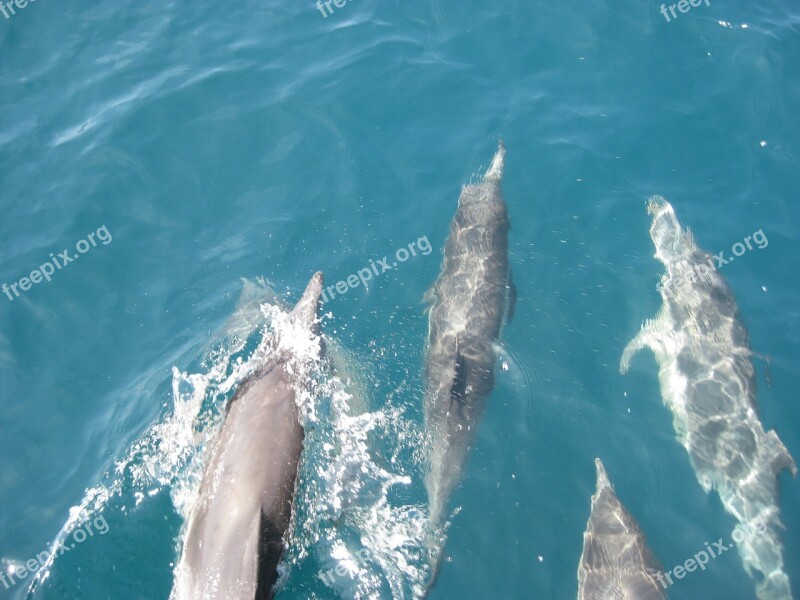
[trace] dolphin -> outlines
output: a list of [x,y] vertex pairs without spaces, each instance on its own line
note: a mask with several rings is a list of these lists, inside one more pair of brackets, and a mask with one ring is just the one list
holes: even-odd
[[697,245],[690,231],[681,226],[671,205],[663,197],[655,196],[648,201],[648,211],[653,219],[650,232],[656,251],[655,256],[667,268],[658,287],[664,303],[657,317],[644,323],[638,335],[625,347],[619,369],[624,375],[635,352],[646,347],[652,349],[659,366],[659,379],[663,402],[671,410],[678,441],[685,447],[699,483],[707,493],[716,490],[725,508],[738,522],[733,535],[745,568],[750,576],[755,570],[763,576],[755,588],[760,600],[791,600],[790,582],[783,570],[782,546],[779,535],[779,473],[785,468],[797,473],[795,462],[774,431],[765,431],[759,418],[755,385],[755,374],[747,331],[739,318],[739,311],[732,292],[721,275],[711,267],[711,256]]
[[[664,600],[667,596],[661,591],[667,587],[663,579],[663,570],[647,545],[645,537],[637,523],[616,495],[601,461],[598,457],[595,461],[597,473],[596,491],[591,500],[591,511],[584,537],[584,544],[578,571],[578,600]],[[655,581],[662,578],[661,586]]]
[[[429,520],[434,529],[440,526],[448,497],[459,482],[488,397],[494,386],[495,344],[498,338],[511,289],[508,258],[508,240],[509,220],[500,187],[504,163],[505,148],[501,141],[489,168],[479,182],[463,187],[445,246],[441,272],[425,298],[429,305],[429,327],[424,372],[425,387],[424,414],[428,447],[425,481],[429,503]],[[433,547],[431,586],[435,581],[441,553]]]
[[[171,600],[236,600],[271,599],[291,519],[296,478],[304,440],[304,431],[299,418],[297,396],[304,383],[296,364],[297,344],[281,344],[269,354],[265,364],[240,385],[230,403],[218,441],[211,450],[202,480],[198,502],[187,523],[183,548]],[[316,273],[311,279],[302,297],[289,315],[289,323],[293,334],[305,339],[321,353],[322,349],[317,324],[317,313],[323,282],[322,273]]]

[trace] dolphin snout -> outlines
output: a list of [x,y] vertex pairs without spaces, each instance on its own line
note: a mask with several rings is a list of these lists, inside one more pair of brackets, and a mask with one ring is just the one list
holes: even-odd
[[505,150],[505,144],[501,139],[498,144],[498,148],[492,160],[491,164],[484,177],[484,181],[493,180],[499,181],[502,178],[504,166]]
[[649,214],[655,217],[663,210],[668,210],[672,208],[668,201],[662,196],[658,195],[654,195],[648,199],[647,204],[647,210]]
[[312,327],[317,315],[320,303],[320,299],[323,289],[324,278],[322,272],[318,270],[311,278],[301,298],[296,305],[292,312],[292,316],[305,322],[308,326]]

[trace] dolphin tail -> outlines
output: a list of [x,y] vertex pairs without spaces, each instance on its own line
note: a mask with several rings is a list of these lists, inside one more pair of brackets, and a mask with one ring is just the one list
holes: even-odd
[[484,177],[484,181],[489,181],[491,180],[498,181],[502,178],[504,166],[505,148],[504,142],[500,140],[498,145],[498,149],[493,157],[492,162]]
[[431,521],[429,524],[431,528],[427,534],[425,542],[427,553],[427,558],[430,569],[429,577],[424,585],[424,589],[420,598],[427,598],[430,591],[437,583],[439,577],[444,556],[444,548],[446,541],[446,535],[441,529],[437,518],[437,522]]
[[765,574],[765,578],[761,583],[756,585],[756,594],[759,600],[763,600],[784,599],[791,600],[792,596],[789,578],[784,572],[778,570]]
[[316,272],[312,277],[307,286],[301,298],[297,303],[291,313],[290,318],[293,322],[305,324],[317,334],[316,320],[323,286],[323,276],[322,272]]
[[427,598],[430,591],[436,584],[438,580],[441,569],[441,555],[440,555],[431,560],[431,574],[429,579],[425,586],[422,598]]

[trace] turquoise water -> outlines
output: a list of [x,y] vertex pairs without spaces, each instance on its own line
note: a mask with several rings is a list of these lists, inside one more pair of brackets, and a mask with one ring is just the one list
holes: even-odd
[[[716,496],[702,492],[662,404],[652,356],[640,357],[625,378],[617,370],[622,348],[660,305],[645,199],[664,194],[704,248],[716,254],[761,228],[770,241],[722,268],[738,300],[756,358],[762,422],[800,459],[800,286],[795,259],[800,251],[800,8],[785,3],[714,0],[666,22],[656,2],[590,3],[351,2],[324,18],[312,2],[83,2],[80,7],[39,0],[0,20],[0,282],[10,285],[82,239],[85,253],[11,300],[0,294],[0,554],[5,572],[44,551],[58,535],[73,535],[78,506],[102,529],[51,563],[31,598],[168,598],[197,443],[175,405],[212,415],[232,393],[210,374],[231,354],[232,321],[252,336],[264,276],[282,297],[295,300],[315,269],[333,283],[425,236],[434,249],[327,303],[324,331],[341,346],[353,374],[352,396],[376,417],[364,447],[352,457],[369,463],[358,502],[338,520],[319,508],[311,491],[303,497],[282,598],[356,597],[347,575],[333,588],[316,576],[333,565],[332,542],[356,543],[371,523],[357,506],[380,506],[381,535],[370,542],[373,597],[407,596],[422,564],[408,539],[402,553],[391,548],[391,534],[414,532],[425,495],[418,473],[422,356],[428,322],[420,299],[438,274],[441,252],[461,187],[486,167],[500,137],[508,146],[503,189],[511,220],[510,259],[519,297],[513,321],[503,331],[497,379],[463,485],[455,492],[446,563],[431,598],[573,598],[597,455],[665,568],[679,564],[734,528]],[[670,598],[755,598],[753,584],[733,551],[670,587]],[[800,481],[781,475],[786,571],[800,587]],[[330,433],[323,423],[311,437],[311,458],[325,459],[318,442]],[[33,578],[29,576],[0,595],[23,599]],[[303,481],[317,481],[309,464]]]

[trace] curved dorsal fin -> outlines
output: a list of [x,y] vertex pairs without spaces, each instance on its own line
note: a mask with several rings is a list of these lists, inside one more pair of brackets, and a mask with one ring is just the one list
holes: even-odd
[[453,380],[450,390],[450,394],[451,402],[456,399],[459,403],[463,403],[465,399],[467,383],[467,370],[465,357],[461,353],[459,347],[458,339],[456,339],[456,347]]

